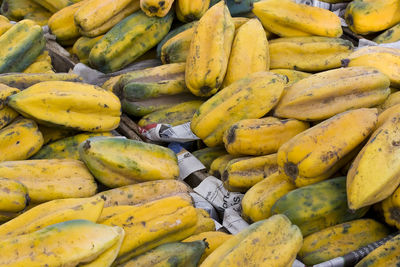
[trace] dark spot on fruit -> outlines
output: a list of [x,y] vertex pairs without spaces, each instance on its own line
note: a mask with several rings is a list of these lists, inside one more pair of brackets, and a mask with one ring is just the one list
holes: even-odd
[[158,7],[152,6],[151,6],[148,8],[151,13],[157,13],[158,9]]
[[287,175],[293,179],[296,179],[297,175],[298,177],[299,171],[297,165],[291,162],[288,162],[284,164],[284,170],[286,174]]
[[343,67],[347,67],[349,65],[350,61],[350,59],[342,59],[341,62],[341,66]]

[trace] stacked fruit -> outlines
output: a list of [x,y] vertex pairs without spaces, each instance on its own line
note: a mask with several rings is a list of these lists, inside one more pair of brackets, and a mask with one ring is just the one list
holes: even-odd
[[[398,68],[399,48],[367,47],[356,50],[351,42],[342,38],[341,19],[331,11],[286,0],[239,1],[181,0],[156,1],[152,0],[4,0],[1,7],[0,28],[0,74],[0,101],[0,265],[21,266],[291,266],[296,257],[308,265],[317,264],[343,255],[384,238],[400,227],[399,125],[400,121],[400,78]],[[196,207],[188,185],[178,180],[180,170],[176,154],[164,146],[126,139],[115,132],[121,120],[121,109],[145,128],[155,124],[179,125],[190,122],[191,129],[207,147],[192,153],[205,164],[210,174],[219,177],[227,191],[244,193],[241,205],[241,215],[250,225],[233,236],[216,230],[215,222],[205,210]],[[373,40],[380,42],[395,41],[400,1],[352,0],[346,9],[345,20],[353,32],[359,34],[383,33]],[[69,47],[82,62],[111,76],[101,87],[84,83],[78,75],[53,72],[42,28],[46,23],[61,45]],[[399,262],[400,237],[396,236],[365,258],[358,266],[389,266]],[[162,65],[141,70],[116,72],[139,60],[157,56],[161,59]],[[182,24],[174,25],[174,15]]]

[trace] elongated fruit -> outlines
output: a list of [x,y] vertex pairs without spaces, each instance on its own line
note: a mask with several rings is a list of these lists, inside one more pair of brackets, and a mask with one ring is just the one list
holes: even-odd
[[174,1],[175,0],[166,0],[162,1],[156,0],[140,0],[140,7],[145,14],[150,17],[156,16],[159,17],[164,17],[170,10]]
[[286,216],[280,214],[259,222],[253,224],[243,230],[225,242],[206,258],[201,267],[243,266],[291,266],[295,259],[297,253],[300,249],[302,245],[302,236],[298,227],[292,224]]
[[226,150],[222,147],[214,147],[210,148],[206,147],[207,148],[200,149],[193,152],[192,153],[197,159],[201,161],[204,166],[209,170],[212,162],[218,157],[226,154]]
[[294,1],[288,0],[263,0],[255,3],[252,11],[261,21],[266,30],[285,37],[304,36],[314,35],[332,37],[340,37],[342,33],[341,23],[339,17],[331,11],[321,8],[311,6],[304,4],[299,4]]
[[186,63],[186,68],[185,75],[186,85],[193,94],[199,96],[209,96],[215,94],[221,86],[226,72],[227,67],[235,30],[233,22],[228,9],[222,0],[220,2],[209,9],[200,20],[193,35],[188,56]]
[[[295,136],[279,148],[278,153],[278,160],[279,170],[284,173],[299,187],[315,183],[326,179],[352,158],[346,159],[346,155],[351,155],[351,151],[357,147],[373,130],[377,121],[377,109],[357,109],[341,113]],[[346,135],[342,135],[343,131],[346,131]]]
[[83,131],[100,132],[116,129],[120,121],[121,109],[119,98],[112,93],[92,85],[80,83],[57,81],[50,82],[44,82],[36,84],[25,90],[8,98],[8,105],[10,106],[25,116],[32,117],[40,122],[52,125],[58,125]]
[[[123,231],[120,227],[100,225],[86,220],[73,220],[49,226],[41,230],[28,234],[0,240],[0,265],[5,265],[14,267],[21,266],[43,266],[47,264],[49,266],[72,266],[89,264],[96,261],[96,259],[101,257],[103,253],[120,241],[123,236]],[[101,267],[106,265],[97,265]]]
[[89,63],[89,57],[91,49],[92,49],[99,40],[103,38],[104,34],[96,37],[89,37],[83,36],[78,39],[74,44],[72,50],[73,54],[77,56],[79,58],[80,62],[85,64],[88,65]]
[[29,158],[37,152],[42,147],[43,143],[43,137],[41,133],[38,128],[37,124],[33,121],[28,119],[21,119],[0,130],[0,161],[24,160]]
[[381,204],[385,221],[387,224],[395,227],[400,230],[400,218],[399,213],[400,215],[400,188],[397,188],[392,195],[385,199]]
[[185,22],[189,22],[197,20],[199,20],[207,10],[208,9],[210,4],[210,0],[176,0],[176,11],[177,17],[180,21]]
[[360,219],[358,220],[351,221],[326,228],[318,232],[316,232],[304,238],[304,243],[299,253],[299,257],[302,262],[310,266],[317,264],[339,257],[356,250],[371,243],[375,242],[387,236],[391,232],[386,226],[371,219]]
[[269,41],[270,68],[274,69],[278,68],[291,69],[309,72],[317,72],[337,68],[341,66],[341,60],[347,58],[353,50],[354,48],[353,44],[349,41],[341,38],[321,37],[317,36],[311,36],[309,37],[291,37],[279,38]]
[[379,44],[382,43],[390,43],[395,42],[400,40],[400,23],[399,23],[394,26],[388,29],[373,39],[373,41]]
[[398,135],[400,128],[398,124],[400,120],[400,114],[397,114],[377,129],[373,133],[368,142],[357,156],[349,170],[347,176],[347,186],[348,202],[350,209],[356,209],[376,203],[390,196],[396,189],[400,183],[399,157],[396,155],[400,154]]
[[301,120],[314,120],[318,121],[327,119],[339,113],[352,109],[373,107],[383,103],[390,93],[389,85],[390,81],[386,75],[374,68],[368,67],[351,67],[349,68],[342,68],[323,72],[315,74],[296,83],[287,88],[284,95],[275,109],[275,116],[287,118],[293,118]]
[[177,179],[179,175],[179,169],[175,153],[170,149],[157,145],[122,138],[108,137],[93,137],[80,144],[79,149],[80,158],[84,161],[94,176],[104,184],[110,187],[117,187],[125,185],[154,180],[158,180]]
[[93,177],[85,166],[81,161],[65,159],[66,160],[34,160],[8,161],[0,163],[0,177],[12,179],[19,181],[27,187],[32,202],[38,203],[56,199],[67,198],[88,197],[92,196],[96,193],[97,187]]
[[29,202],[28,190],[25,185],[17,181],[5,178],[0,178],[0,212],[18,212],[22,210],[26,207]]
[[1,129],[12,121],[19,115],[16,111],[9,107],[5,104],[6,102],[7,97],[13,94],[20,92],[20,90],[16,88],[10,87],[4,84],[0,84],[0,129]]
[[97,221],[103,208],[104,202],[100,197],[93,197],[91,198],[82,198],[60,199],[51,201],[35,206],[17,217],[0,226],[0,235],[2,239],[21,235],[31,233],[48,226],[54,224],[70,220],[83,219],[95,222]]
[[241,120],[230,127],[224,132],[223,140],[226,150],[233,155],[267,155],[278,151],[279,147],[291,139],[291,138],[305,130],[309,127],[308,123],[293,119],[283,120],[273,117],[265,117],[267,118]]
[[295,189],[295,186],[287,179],[285,175],[281,174],[278,172],[274,172],[250,188],[245,194],[243,198],[241,203],[242,209],[242,215],[245,220],[249,222],[256,222],[268,218],[272,215],[271,212],[272,207],[278,199]]
[[223,133],[233,124],[244,119],[255,119],[263,116],[276,105],[281,95],[286,82],[286,78],[282,76],[268,72],[258,72],[250,75],[236,82],[225,88],[202,104],[192,119],[191,128],[193,132],[205,142],[207,146],[213,147],[223,143]]

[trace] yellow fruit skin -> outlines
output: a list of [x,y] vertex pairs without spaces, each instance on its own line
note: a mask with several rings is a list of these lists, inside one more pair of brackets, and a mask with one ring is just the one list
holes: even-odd
[[192,235],[196,235],[205,232],[211,231],[215,231],[215,223],[213,219],[211,218],[210,217],[209,213],[205,210],[200,208],[196,208],[197,220],[197,222],[195,226],[195,230]]
[[196,209],[190,205],[191,203],[178,197],[168,197],[139,206],[137,206],[130,210],[107,219],[102,224],[122,227],[125,231],[125,238],[119,252],[117,260],[114,264],[120,264],[149,250],[165,243],[183,240],[194,233],[196,229],[197,217]]
[[73,136],[64,138],[42,147],[31,159],[76,159],[76,160],[80,159],[79,154],[78,148],[79,144],[92,137],[101,136],[105,136],[110,137],[114,135],[110,132],[105,132],[101,133],[83,133]]
[[390,43],[395,42],[400,40],[400,24],[396,24],[396,25],[388,29],[373,39],[373,41],[379,44],[382,43]]
[[23,213],[17,217],[0,226],[0,235],[2,239],[21,235],[31,233],[38,230],[53,224],[71,220],[82,219],[97,222],[103,208],[104,202],[101,198],[95,197],[89,198],[82,198],[60,199],[47,202],[36,206]]
[[48,24],[52,34],[53,34],[57,37],[57,41],[62,43],[64,41],[75,39],[81,36],[79,30],[74,21],[74,15],[78,10],[86,1],[82,1],[62,9],[51,16],[48,22]]
[[302,245],[302,235],[298,227],[292,224],[285,215],[275,215],[268,219],[253,224],[232,237],[226,241],[210,254],[200,266],[201,267],[250,266],[291,266],[295,259],[297,253],[300,249]]
[[20,119],[0,130],[0,162],[5,161],[20,160],[24,160],[29,158],[33,155],[42,147],[43,143],[43,138],[42,134],[39,130],[37,124],[33,121],[29,119]]
[[82,0],[33,0],[33,1],[42,6],[48,10],[52,13],[55,13],[60,10],[68,6],[78,2]]
[[82,78],[77,74],[61,73],[40,73],[36,74],[18,73],[12,73],[8,74],[0,75],[0,83],[9,86],[17,88],[21,90],[25,89],[37,83],[48,81],[65,81],[78,82],[82,82]]
[[1,15],[0,16],[0,37],[3,34],[12,27],[12,25],[9,20],[5,17]]
[[238,158],[238,156],[235,157],[235,156],[229,154],[226,154],[219,156],[213,160],[210,166],[210,174],[216,177],[220,178],[224,172],[225,168],[230,161],[236,158]]
[[390,120],[397,115],[400,111],[400,103],[398,104],[397,104],[388,108],[379,114],[378,119],[378,123],[377,121],[376,128],[377,128],[381,127],[386,121]]
[[309,128],[309,123],[300,121],[294,119],[280,120],[274,117],[266,117],[259,119],[252,119],[242,120],[234,124],[224,132],[223,140],[227,152],[233,155],[256,155],[254,156],[266,155],[277,152],[280,146],[291,139],[291,138]]
[[186,62],[189,52],[192,38],[195,31],[195,26],[188,29],[178,34],[171,38],[162,46],[161,51],[161,59],[164,64]]
[[233,124],[244,119],[254,119],[262,117],[276,105],[282,93],[287,80],[286,77],[268,72],[256,72],[236,82],[225,88],[209,99],[203,104],[200,107],[193,117],[191,124],[191,128],[194,133],[205,142],[206,146],[213,147],[223,143],[223,133]]
[[400,104],[400,91],[394,91],[396,92],[392,92],[385,101],[379,107],[379,108],[381,112],[395,105]]
[[381,31],[387,29],[400,22],[400,8],[398,0],[383,0],[379,1],[369,0],[354,0],[347,6],[346,11],[344,17],[349,28],[354,32],[360,34],[366,34]]
[[391,266],[395,266],[399,265],[400,261],[400,235],[396,235],[396,236],[374,250],[359,262],[355,267],[370,267]]
[[400,115],[398,114],[387,121],[373,133],[367,143],[356,157],[349,170],[347,176],[347,186],[348,204],[350,209],[356,209],[376,203],[390,196],[396,189],[400,182],[400,178],[398,165],[399,157],[398,141],[397,137],[400,129],[398,124],[400,120]]
[[267,38],[261,23],[256,19],[251,19],[240,27],[236,32],[232,46],[225,78],[223,83],[223,87],[229,86],[230,84],[247,76],[252,73],[269,70],[269,51]]
[[269,176],[278,170],[277,159],[277,154],[271,154],[271,155],[256,157],[247,157],[237,158],[229,161],[224,170],[221,179],[224,183],[224,187],[233,192],[245,192],[253,186],[265,178]]
[[96,178],[104,184],[112,188],[136,183],[157,180],[177,179],[179,175],[179,169],[176,155],[171,149],[157,145],[138,141],[115,137],[94,137],[88,139],[79,145],[79,151],[80,157]]
[[133,71],[122,75],[119,81],[114,87],[113,91],[118,95],[121,94],[120,90],[123,90],[124,97],[132,100],[153,98],[165,95],[174,95],[188,91],[185,85],[184,77],[185,63],[176,63],[174,64],[168,64],[142,70]]
[[375,242],[385,237],[390,234],[390,230],[386,226],[371,219],[360,219],[329,227],[305,237],[303,246],[299,252],[299,257],[301,261],[308,266],[310,266],[324,262],[334,258],[339,257],[356,250],[371,243]]
[[331,37],[340,37],[342,34],[341,22],[338,16],[332,12],[324,9],[303,4],[297,4],[296,2],[289,0],[266,0],[255,3],[252,11],[261,21],[265,29],[280,36],[289,37],[313,35]]
[[51,59],[51,58],[49,55],[48,51],[44,51],[36,60],[23,71],[23,73],[54,73],[52,64]]
[[383,201],[382,202],[382,206],[385,222],[389,225],[396,227],[398,229],[400,229],[400,219],[399,215],[400,211],[400,187],[394,191],[392,195],[387,198]]
[[6,103],[6,98],[11,95],[20,92],[20,90],[19,89],[10,87],[4,84],[0,84],[0,129],[7,125],[16,118],[19,114],[11,108],[7,106],[6,107],[5,101]]
[[216,249],[226,241],[230,239],[232,235],[222,232],[214,231],[210,231],[208,232],[204,232],[199,234],[193,235],[183,240],[182,242],[191,242],[204,240],[206,241],[208,245],[205,250],[199,262],[200,263],[201,263]]
[[[360,144],[373,130],[377,121],[377,110],[364,108],[341,113],[297,135],[281,146],[278,151],[278,163],[280,172],[285,173],[294,182],[297,187],[308,185],[328,178],[329,176],[323,174],[333,174],[341,160]],[[345,130],[346,135],[342,135]]]
[[[0,265],[17,267],[18,266],[55,266],[86,266],[85,264],[93,262],[104,253],[110,248],[120,241],[123,231],[120,227],[111,227],[98,224],[85,220],[73,220],[49,226],[41,230],[28,234],[0,240]],[[100,266],[110,266],[108,265],[97,265]]]
[[159,110],[144,116],[137,124],[141,127],[152,124],[168,124],[174,126],[180,125],[185,123],[190,122],[194,114],[203,102],[204,101],[190,101],[179,104],[172,106],[174,107]]
[[309,121],[318,121],[327,119],[339,113],[353,109],[374,107],[384,102],[390,93],[389,86],[390,82],[387,76],[374,68],[368,67],[350,67],[331,70],[315,74],[296,83],[288,87],[275,109],[274,115],[278,117],[291,118]]
[[33,21],[38,25],[43,27],[44,26],[48,24],[48,21],[52,14],[50,12],[43,8],[39,8],[41,9],[37,9],[25,15],[24,19],[28,19]]
[[44,145],[58,140],[72,135],[76,133],[74,130],[62,128],[58,128],[48,127],[43,125],[39,125],[39,129],[43,136],[44,140]]
[[80,33],[85,36],[90,37],[95,37],[104,34],[119,22],[128,16],[136,11],[140,8],[139,4],[139,0],[123,0],[119,1],[111,0],[86,0],[82,5],[76,12],[74,16],[75,23],[78,28]]
[[308,77],[312,75],[313,74],[309,73],[294,70],[288,69],[272,69],[269,71],[277,74],[284,75],[289,78],[287,79],[289,80],[287,86],[288,86],[298,81]]
[[220,156],[225,155],[226,155],[226,152],[224,148],[222,147],[217,147],[209,148],[205,147],[207,148],[200,149],[193,152],[192,153],[197,159],[201,161],[204,166],[209,170],[211,165],[214,160]]
[[140,0],[140,7],[144,13],[148,16],[152,17],[153,16],[162,17],[166,16],[166,15],[170,10],[174,1],[175,0],[167,0],[163,1],[157,0]]
[[400,53],[398,49],[385,47],[373,46],[366,46],[368,47],[363,47],[352,53],[348,57],[342,61],[344,66],[349,67],[360,66],[364,66],[373,67],[377,69],[388,76],[390,80],[392,86],[396,88],[400,88]]
[[269,218],[272,214],[271,213],[271,209],[277,200],[289,192],[295,189],[295,186],[287,179],[285,175],[281,174],[278,172],[274,172],[250,188],[245,194],[242,200],[242,215],[245,220],[249,222],[255,222]]
[[52,159],[54,160],[34,160],[8,161],[0,163],[0,177],[17,180],[25,185],[28,189],[31,200],[35,203],[39,203],[56,199],[67,198],[88,197],[92,196],[96,193],[97,187],[93,177],[84,164],[80,161],[67,159],[63,160]]
[[185,80],[187,86],[192,93],[197,96],[209,96],[215,94],[221,86],[226,72],[227,67],[232,44],[234,36],[235,27],[227,7],[222,0],[206,12],[200,20],[193,35],[186,63]]
[[28,191],[25,185],[17,181],[9,179],[4,178],[0,178],[0,212],[18,212],[24,209],[29,202],[29,198]]
[[279,38],[269,41],[270,69],[277,69],[281,68],[286,69],[291,69],[309,72],[317,72],[337,68],[341,66],[341,60],[347,58],[354,49],[353,45],[350,41],[339,38],[322,37],[314,36],[308,37],[291,37]]
[[102,132],[112,130],[118,127],[120,121],[121,109],[119,98],[112,93],[95,86],[87,84],[61,81],[51,81],[36,84],[25,90],[15,95],[9,97],[8,104],[10,106],[25,116],[33,118],[40,122],[52,125],[57,125],[83,131],[98,132]]
[[88,65],[89,61],[88,62],[90,52],[91,50],[95,45],[104,35],[99,35],[101,36],[94,37],[94,38],[82,36],[74,43],[72,52],[79,58],[80,62],[85,64]]
[[177,17],[180,21],[185,22],[187,23],[195,20],[199,20],[207,10],[208,9],[210,4],[210,0],[176,0],[176,13]]
[[152,201],[171,196],[179,194],[184,194],[189,193],[189,187],[185,184],[180,181],[176,180],[157,180],[137,184],[120,187],[102,192],[96,195],[99,196],[105,201],[104,207],[116,206],[121,205],[140,205]]
[[33,12],[38,9],[42,9],[42,7],[34,2],[33,0],[3,0],[2,3],[1,9],[1,13],[8,18],[12,20],[17,21],[22,19],[29,13]]

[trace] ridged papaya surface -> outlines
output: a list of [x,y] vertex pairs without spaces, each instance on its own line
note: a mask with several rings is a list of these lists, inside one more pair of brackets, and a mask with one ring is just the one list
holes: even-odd
[[90,198],[74,198],[53,200],[36,206],[26,211],[17,217],[0,226],[0,235],[2,239],[31,233],[48,226],[54,224],[71,220],[83,219],[88,221],[97,222],[103,208],[104,202],[100,197],[92,197]]
[[116,215],[101,223],[107,225],[119,226],[123,228],[125,232],[125,237],[115,263],[115,265],[123,263],[156,247],[163,244],[182,240],[193,234],[196,229],[197,218],[196,209],[187,201],[178,197],[169,197],[142,205],[133,207],[127,211]]
[[80,159],[79,154],[78,148],[79,144],[83,142],[92,137],[101,136],[108,136],[110,137],[114,135],[110,132],[103,132],[99,133],[83,133],[69,137],[64,138],[42,147],[31,159],[76,159],[76,160]]
[[238,156],[234,156],[226,153],[222,155],[215,158],[212,162],[210,166],[210,174],[214,176],[219,178],[222,177],[223,174],[228,163],[232,160],[233,160],[240,157]]
[[210,254],[201,265],[201,267],[244,266],[291,266],[295,260],[296,256],[302,245],[302,236],[298,227],[290,222],[286,216],[279,214],[267,219],[253,224],[243,230],[226,241]]
[[33,12],[38,9],[41,9],[42,7],[32,0],[3,0],[1,6],[1,13],[8,18],[16,21],[19,20],[23,19],[27,14]]
[[174,106],[170,108],[162,109],[151,113],[143,117],[138,123],[139,126],[143,127],[147,125],[154,124],[167,124],[175,126],[185,123],[190,122],[194,114],[197,110],[203,103],[203,101],[188,101]]
[[390,230],[386,226],[371,219],[360,219],[358,220],[351,221],[326,228],[318,232],[312,234],[304,238],[304,242],[303,246],[299,252],[299,257],[302,262],[310,266],[324,262],[344,255],[383,238],[390,234]]
[[392,266],[398,266],[400,263],[400,235],[396,235],[396,236],[374,250],[364,258],[360,262],[355,265],[355,267],[369,267]]
[[44,51],[40,56],[36,58],[37,59],[22,72],[24,73],[54,73],[50,55],[49,55],[48,51]]
[[78,28],[75,23],[74,18],[75,14],[79,9],[86,1],[82,1],[62,9],[54,14],[49,18],[48,24],[52,34],[54,34],[57,38],[57,42],[62,44],[70,40],[74,40],[81,36]]
[[152,48],[157,45],[168,32],[171,26],[173,19],[173,13],[169,12],[166,16],[162,18],[146,16],[142,11],[137,11],[120,22],[108,32],[105,35],[92,49],[89,56],[89,63],[95,68],[103,72],[114,72],[124,67],[133,62],[139,57]]
[[16,88],[10,87],[6,85],[0,83],[0,129],[1,129],[7,125],[12,121],[19,115],[16,111],[9,107],[5,104],[6,102],[7,97],[13,94],[20,92],[20,90]]
[[288,79],[289,80],[287,86],[288,86],[298,81],[308,77],[312,75],[311,73],[303,72],[290,69],[271,69],[270,72],[286,76]]
[[195,31],[195,27],[193,27],[181,32],[177,34],[165,42],[161,49],[161,53],[160,57],[163,63],[164,64],[186,62],[188,56],[192,38]]
[[103,34],[107,32],[122,20],[136,11],[140,10],[139,1],[140,0],[86,0],[75,14],[74,17],[75,22],[81,34],[88,37],[95,37]]
[[32,12],[29,13],[25,15],[24,19],[32,20],[33,21],[38,25],[42,27],[47,25],[48,23],[49,18],[51,17],[52,13],[48,11],[44,8],[39,8],[41,9],[36,9]]
[[271,155],[256,157],[242,157],[234,159],[228,162],[223,173],[221,177],[225,187],[232,192],[245,192],[256,184],[277,171],[278,170],[277,159],[277,154],[271,154]]
[[200,19],[208,9],[210,4],[210,0],[177,0],[175,8],[176,8],[176,12],[177,18],[181,21],[186,23]]
[[327,119],[339,113],[353,109],[374,107],[384,102],[390,93],[390,80],[386,75],[374,68],[368,67],[352,67],[350,68],[342,68],[323,72],[315,74],[296,83],[287,88],[282,98],[275,109],[274,115],[279,117],[290,118],[309,121],[318,121]]
[[396,189],[400,183],[399,155],[400,151],[399,147],[398,136],[400,129],[399,123],[400,121],[400,114],[397,114],[373,132],[367,143],[358,154],[351,166],[347,174],[347,195],[350,209],[356,209],[377,203],[390,196]]
[[39,125],[39,129],[43,136],[44,140],[44,145],[67,137],[76,134],[76,131],[69,129],[52,127],[48,127],[43,125]]
[[170,10],[174,1],[175,0],[140,0],[140,7],[145,14],[150,17],[156,16],[159,17],[163,17],[167,15],[167,14]]
[[56,159],[51,160],[34,160],[8,161],[0,163],[0,177],[2,177],[16,180],[22,183],[28,188],[29,195],[33,203],[38,203],[56,199],[67,198],[88,197],[93,196],[96,192],[97,186],[93,177],[82,161],[66,159],[62,160]]
[[260,20],[265,28],[269,31],[284,37],[306,36],[317,35],[315,36],[340,37],[342,33],[341,23],[339,17],[331,11],[325,9],[304,4],[299,4],[294,1],[288,0],[265,0],[254,3],[252,11]]
[[266,117],[259,119],[253,119],[241,120],[233,125],[225,131],[223,138],[226,150],[233,155],[267,155],[278,151],[279,147],[296,135],[309,128],[309,123],[300,121],[293,119],[283,120],[273,117]]
[[42,53],[45,47],[45,41],[42,28],[33,21],[31,20],[22,20],[13,26],[6,32],[0,36],[0,73],[17,72],[21,72],[34,62],[37,57]]
[[211,147],[219,145],[223,143],[223,133],[233,124],[244,119],[255,119],[263,116],[277,104],[287,81],[286,77],[268,72],[257,72],[231,84],[230,86],[226,87],[215,95],[202,104],[192,119],[191,128],[194,133],[205,142],[207,146]]
[[362,66],[374,67],[389,77],[392,86],[396,88],[400,88],[400,49],[386,47],[374,46],[367,46],[363,47],[352,53],[342,61],[343,66],[347,67]]
[[274,172],[267,177],[260,181],[249,189],[245,194],[243,198],[241,203],[242,209],[242,214],[243,218],[249,222],[255,222],[269,218],[272,215],[271,210],[276,201],[291,191],[295,189],[295,186],[282,174],[278,172]]
[[27,190],[26,186],[19,182],[11,179],[4,178],[0,178],[0,212],[18,212],[24,209],[28,205],[29,201],[28,188]]
[[61,81],[50,81],[36,84],[23,91],[8,98],[8,105],[25,116],[33,118],[39,122],[51,125],[57,125],[83,131],[100,132],[112,130],[118,127],[120,121],[121,109],[121,105],[117,96],[99,87],[87,84]]
[[89,61],[88,62],[90,52],[91,50],[99,40],[103,38],[104,35],[99,35],[101,36],[93,37],[94,38],[82,36],[74,43],[73,48],[73,54],[77,56],[79,58],[80,62],[85,64],[88,65]]
[[355,0],[350,2],[346,9],[344,17],[349,28],[354,32],[360,34],[366,34],[381,31],[387,29],[400,22],[400,6],[398,0],[382,0],[378,1],[370,0]]
[[291,37],[279,38],[269,41],[270,68],[273,69],[281,68],[298,70],[302,71],[317,72],[337,68],[341,66],[341,60],[347,58],[354,49],[353,44],[347,40],[339,38],[335,38],[314,36],[308,37]]
[[400,23],[399,23],[383,32],[373,39],[373,41],[379,44],[382,43],[390,43],[395,42],[400,40]]
[[40,150],[44,142],[42,133],[39,130],[37,124],[33,121],[29,119],[20,119],[0,130],[0,162],[5,161],[20,160],[24,160],[29,158],[33,155]]
[[393,193],[393,194],[383,201],[382,202],[381,206],[383,211],[385,222],[389,225],[396,227],[398,229],[400,229],[400,188],[397,188]]
[[269,51],[267,37],[261,23],[256,19],[252,19],[245,23],[236,31],[230,54],[226,73],[223,84],[223,88],[240,79],[245,77],[252,73],[269,70]]
[[9,86],[17,88],[21,90],[25,89],[37,83],[48,81],[60,81],[81,82],[83,81],[79,75],[71,73],[39,73],[35,74],[17,73],[11,73],[9,74],[0,74],[0,83]]
[[12,25],[9,20],[5,16],[1,15],[0,16],[0,36],[10,29],[12,26]]
[[350,211],[347,205],[346,188],[346,177],[338,177],[307,186],[296,189],[288,193],[276,201],[271,210],[271,214],[284,214],[295,224],[299,227],[304,236],[314,233],[331,226],[341,223],[361,218],[368,210],[368,208],[364,208],[354,211]]
[[210,147],[212,148],[205,147],[207,148],[200,149],[193,152],[192,153],[197,159],[201,161],[204,166],[209,170],[212,162],[218,157],[226,154],[226,151],[224,147]]
[[[278,151],[278,160],[279,170],[284,173],[299,187],[315,183],[327,179],[354,157],[352,152],[373,131],[377,121],[377,110],[364,108],[344,112],[320,123],[297,135],[281,146]],[[345,130],[346,135],[342,134]]]
[[155,180],[157,181],[152,181],[129,185],[108,190],[97,194],[99,196],[105,201],[104,207],[123,205],[137,205],[142,204],[159,199],[176,195],[189,194],[189,187],[181,181],[175,180]]
[[199,96],[209,96],[215,94],[221,86],[226,72],[235,30],[233,22],[228,9],[223,0],[209,9],[200,20],[194,32],[190,46],[189,53],[187,58],[185,75],[186,85],[193,94]]
[[[76,265],[85,266],[93,263],[117,243],[123,238],[124,231],[119,227],[101,225],[85,220],[73,220],[49,226],[36,232],[7,239],[0,240],[0,265],[16,267],[19,266],[76,266]],[[96,266],[108,266],[112,263],[105,265],[103,261],[103,265]]]
[[175,153],[170,149],[157,145],[123,138],[107,137],[96,137],[88,139],[84,142],[80,144],[79,149],[80,157],[86,164],[95,177],[104,184],[110,187],[117,187],[146,181],[166,179],[177,179],[179,175],[179,169]]
[[33,1],[42,6],[51,12],[51,13],[55,13],[60,10],[64,8],[77,2],[79,2],[82,0],[33,0]]

